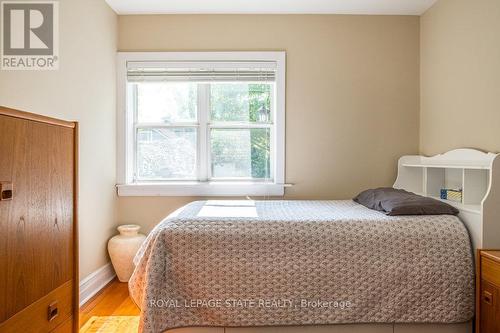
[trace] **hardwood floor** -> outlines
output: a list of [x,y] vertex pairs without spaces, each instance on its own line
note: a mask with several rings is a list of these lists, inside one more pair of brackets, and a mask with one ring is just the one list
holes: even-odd
[[138,316],[140,312],[139,308],[134,303],[129,296],[128,287],[127,283],[122,283],[115,279],[109,284],[98,294],[81,307],[79,316],[80,320],[80,328],[93,316]]

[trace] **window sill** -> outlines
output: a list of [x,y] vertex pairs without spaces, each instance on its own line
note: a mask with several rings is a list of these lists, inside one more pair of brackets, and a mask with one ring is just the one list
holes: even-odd
[[246,182],[166,182],[164,183],[142,183],[117,185],[118,196],[248,196],[283,196],[285,184]]

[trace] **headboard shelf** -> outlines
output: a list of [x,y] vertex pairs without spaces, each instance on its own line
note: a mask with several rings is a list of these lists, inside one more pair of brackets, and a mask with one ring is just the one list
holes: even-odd
[[424,164],[406,163],[401,166],[407,167],[428,168],[446,168],[467,169],[474,169],[487,170],[491,167],[479,165],[474,165],[454,164]]
[[[486,153],[472,149],[456,149],[443,154],[430,157],[422,156],[404,156],[400,158],[398,165],[398,175],[394,187],[404,189],[425,196],[434,198],[450,204],[460,210],[459,216],[469,230],[475,248],[500,248],[500,158],[498,154],[492,153]],[[458,190],[461,195],[456,201],[441,199],[440,194],[442,189]]]
[[464,204],[460,202],[456,202],[439,198],[440,197],[434,197],[430,196],[433,198],[442,201],[451,205],[457,208],[457,209],[461,210],[475,214],[480,214],[481,212],[481,204]]

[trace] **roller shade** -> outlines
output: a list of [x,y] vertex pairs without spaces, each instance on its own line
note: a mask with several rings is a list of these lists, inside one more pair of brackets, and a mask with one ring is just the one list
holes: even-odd
[[232,62],[223,61],[225,62],[131,62],[127,63],[127,78],[129,82],[153,81],[202,82],[275,82],[277,64],[273,61],[247,62],[248,61]]

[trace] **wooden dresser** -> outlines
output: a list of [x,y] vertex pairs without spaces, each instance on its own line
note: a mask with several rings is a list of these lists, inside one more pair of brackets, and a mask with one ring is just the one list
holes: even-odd
[[77,123],[59,120],[6,108],[0,107],[0,332],[77,332],[78,322],[78,268],[76,211],[77,207]]
[[476,332],[485,333],[500,333],[500,250],[478,250],[477,272],[478,272],[477,285],[476,328]]

